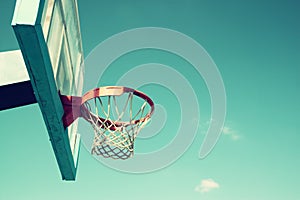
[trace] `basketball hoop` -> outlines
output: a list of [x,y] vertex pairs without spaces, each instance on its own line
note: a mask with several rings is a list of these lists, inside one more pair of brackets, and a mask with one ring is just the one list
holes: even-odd
[[[154,111],[154,103],[147,95],[139,91],[130,88],[117,86],[108,86],[106,87],[101,87],[90,91],[81,97],[73,96],[60,95],[61,100],[64,108],[63,123],[65,128],[71,125],[77,118],[82,117],[91,124],[94,130],[94,138],[91,153],[93,154],[100,155],[106,158],[121,159],[126,159],[133,156],[135,138],[139,132],[147,123],[150,119]],[[119,109],[118,105],[118,100],[116,100],[122,96],[126,98],[125,103],[122,107],[122,109]]]

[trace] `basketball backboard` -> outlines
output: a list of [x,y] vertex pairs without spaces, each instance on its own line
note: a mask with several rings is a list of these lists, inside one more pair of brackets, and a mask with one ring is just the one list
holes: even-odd
[[63,179],[68,180],[75,180],[80,140],[80,136],[77,132],[78,121],[74,123],[65,130],[62,120],[64,112],[60,99],[59,93],[69,95],[81,95],[83,83],[83,61],[84,59],[82,45],[77,4],[77,0],[17,0],[12,23],[13,28],[21,50],[35,96],[41,110],[49,135],[50,139],[58,164]]

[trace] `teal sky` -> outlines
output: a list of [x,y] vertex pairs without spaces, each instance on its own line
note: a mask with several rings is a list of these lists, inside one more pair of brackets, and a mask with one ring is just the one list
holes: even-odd
[[[299,13],[300,3],[294,0],[257,1],[239,1],[235,0],[221,1],[193,0],[181,1],[172,0],[160,1],[134,1],[78,1],[83,46],[86,57],[101,42],[113,35],[126,30],[142,27],[161,27],[175,30],[187,35],[203,46],[215,62],[223,78],[227,99],[227,113],[224,131],[212,152],[203,161],[198,158],[199,149],[203,141],[211,111],[208,91],[203,80],[187,62],[173,54],[157,50],[143,50],[130,53],[119,58],[105,72],[100,84],[115,84],[121,76],[133,67],[145,63],[161,63],[175,69],[185,77],[196,91],[201,115],[196,138],[184,155],[170,166],[154,172],[145,174],[133,174],[116,171],[102,164],[91,156],[82,144],[76,182],[62,181],[42,117],[37,104],[0,112],[0,159],[0,199],[10,200],[21,199],[29,200],[38,199],[127,199],[136,200],[140,199],[209,200],[300,200],[299,186],[300,182],[300,138],[298,122],[300,118],[300,36]],[[168,116],[165,126],[158,134],[150,138],[137,140],[137,152],[153,151],[163,146],[176,136],[175,130],[180,119],[178,104],[171,91],[164,87],[147,85],[141,88],[154,99],[156,103],[164,106]],[[18,45],[10,25],[14,7],[14,1],[0,0],[0,51],[18,49]],[[200,192],[201,180],[208,190]]]

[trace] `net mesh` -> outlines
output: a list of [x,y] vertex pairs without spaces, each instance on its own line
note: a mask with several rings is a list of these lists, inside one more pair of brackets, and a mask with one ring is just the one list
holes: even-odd
[[119,109],[117,100],[121,96],[113,96],[97,97],[84,103],[82,111],[84,117],[92,126],[94,130],[94,138],[91,153],[93,154],[100,155],[106,158],[121,159],[126,159],[132,157],[134,152],[134,142],[136,137],[139,132],[145,125],[148,121],[150,119],[146,117],[148,109],[149,109],[145,100],[138,98],[140,102],[134,105],[133,98],[134,94],[131,92],[121,95],[123,96],[127,94],[127,98],[124,105]]

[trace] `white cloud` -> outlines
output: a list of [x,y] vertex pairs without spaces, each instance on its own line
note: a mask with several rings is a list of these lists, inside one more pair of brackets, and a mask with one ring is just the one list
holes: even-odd
[[[235,130],[231,128],[231,126],[226,125],[221,128],[221,132],[225,135],[229,137],[233,140],[235,141],[241,139],[241,135]],[[201,123],[199,127],[200,131],[201,134],[206,135],[208,131],[210,125],[214,123],[217,123],[212,119]]]
[[204,193],[210,192],[211,190],[216,189],[220,187],[219,184],[212,179],[204,179],[200,181],[202,182],[201,183],[195,187],[195,191],[197,192]]
[[226,126],[224,126],[223,129],[223,133],[226,134],[231,134],[232,132],[231,128],[230,128]]
[[233,140],[239,140],[240,138],[240,136],[236,130],[234,130],[228,126],[224,126],[222,130],[223,134],[228,136]]

